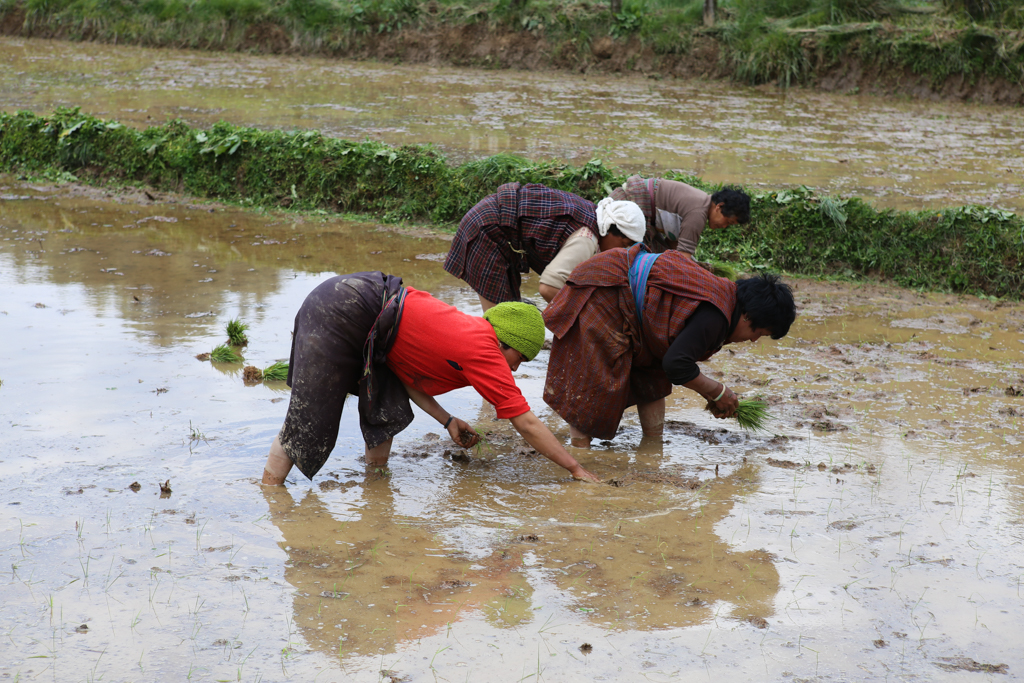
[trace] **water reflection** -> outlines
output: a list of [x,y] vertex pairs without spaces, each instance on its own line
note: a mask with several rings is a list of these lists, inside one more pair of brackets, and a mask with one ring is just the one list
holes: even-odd
[[50,188],[35,188],[0,178],[0,192],[17,199],[1,199],[0,252],[19,281],[48,281],[58,285],[79,283],[85,287],[91,307],[105,315],[131,321],[138,331],[157,344],[168,345],[208,327],[216,312],[230,308],[249,320],[259,319],[270,297],[279,291],[289,272],[352,272],[370,267],[403,274],[406,283],[428,289],[447,278],[433,262],[449,245],[443,239],[411,239],[358,222],[319,222],[297,216],[279,215],[262,216],[233,209],[197,207],[171,203],[113,204],[66,196]]
[[308,643],[325,653],[370,655],[397,652],[409,641],[444,635],[445,631],[480,620],[496,629],[540,628],[536,616],[553,594],[572,619],[614,629],[664,629],[699,625],[721,614],[759,624],[772,617],[780,580],[772,555],[762,550],[737,551],[717,534],[714,527],[732,513],[734,502],[758,491],[758,470],[737,457],[728,474],[684,487],[663,474],[673,459],[694,446],[694,437],[678,436],[670,454],[661,443],[649,443],[632,457],[611,449],[596,468],[608,472],[662,472],[663,482],[651,483],[639,479],[622,488],[570,484],[537,459],[505,429],[490,424],[488,450],[467,460],[441,455],[450,449],[432,435],[395,453],[401,484],[389,473],[331,472],[312,490],[266,487],[262,489],[286,554],[285,578],[294,588],[294,622]]

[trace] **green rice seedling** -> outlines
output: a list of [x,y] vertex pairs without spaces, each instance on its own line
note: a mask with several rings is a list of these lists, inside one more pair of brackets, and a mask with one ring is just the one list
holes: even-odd
[[237,319],[233,319],[227,323],[226,330],[228,337],[229,344],[233,346],[244,346],[249,342],[245,333],[249,328],[248,324],[243,323]]
[[243,358],[231,348],[225,345],[219,345],[210,353],[210,360],[214,362],[227,363],[239,363],[243,362]]
[[[768,411],[768,406],[762,401],[755,399],[743,399],[738,402],[737,411],[735,417],[741,428],[750,431],[767,431],[767,424],[771,417]],[[705,408],[711,412],[714,404],[709,402]]]
[[714,261],[710,262],[710,270],[714,275],[734,281],[736,281],[740,275],[740,271],[731,264],[719,261]]
[[759,400],[753,399],[745,399],[739,401],[736,414],[737,421],[743,429],[750,431],[767,431],[767,423],[770,418],[767,404]]
[[264,381],[283,381],[287,379],[290,364],[282,362],[275,362],[275,363],[263,369],[263,377]]

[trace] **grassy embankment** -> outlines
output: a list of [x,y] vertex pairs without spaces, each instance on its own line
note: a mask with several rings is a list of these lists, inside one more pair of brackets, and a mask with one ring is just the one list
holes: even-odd
[[[0,31],[11,34],[170,47],[291,53],[441,62],[469,65],[641,71],[649,75],[728,77],[745,83],[820,84],[828,76],[831,89],[880,88],[888,92],[939,93],[1005,103],[1024,103],[1024,39],[1024,2],[1009,0],[719,0],[718,22],[711,30],[702,26],[702,0],[623,0],[620,12],[612,13],[609,0],[594,3],[587,0],[289,0],[0,0]],[[990,86],[982,92],[971,89],[982,81]]]
[[[141,131],[85,115],[74,109],[63,109],[50,116],[0,114],[0,170],[64,180],[112,184],[138,184],[256,207],[370,214],[384,221],[423,220],[451,226],[475,203],[505,181],[538,182],[599,200],[625,177],[595,159],[580,168],[556,163],[535,163],[506,154],[452,167],[440,153],[428,146],[391,147],[374,141],[355,142],[325,138],[319,132],[267,132],[220,123],[208,130],[197,130],[177,121]],[[697,257],[730,261],[748,269],[767,268],[820,277],[881,277],[909,287],[1021,299],[1024,294],[1024,219],[1010,212],[974,206],[919,212],[879,211],[857,198],[817,196],[805,188],[755,194],[751,221],[747,226],[706,234]],[[697,177],[674,176],[705,189],[711,188]]]

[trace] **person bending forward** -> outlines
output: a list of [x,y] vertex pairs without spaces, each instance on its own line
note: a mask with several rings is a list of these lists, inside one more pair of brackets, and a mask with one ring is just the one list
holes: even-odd
[[413,420],[409,399],[445,427],[452,440],[461,447],[472,447],[480,438],[467,423],[449,414],[432,396],[470,385],[495,406],[498,418],[507,418],[532,447],[579,479],[597,480],[579,464],[533,413],[511,376],[522,362],[534,359],[544,342],[544,327],[540,312],[532,305],[512,302],[489,309],[484,318],[469,316],[423,292],[403,286],[400,278],[379,271],[336,276],[320,284],[308,295],[296,316],[288,378],[292,391],[285,423],[271,445],[262,480],[265,485],[281,485],[294,464],[310,480],[324,465],[336,443],[346,394],[356,394],[367,467],[386,466],[393,438]]
[[611,199],[636,202],[647,220],[646,235],[642,240],[650,251],[657,252],[675,249],[693,256],[705,229],[715,230],[750,222],[750,197],[744,192],[728,186],[710,194],[679,181],[655,178],[644,179],[640,176],[630,176],[623,185],[611,192]]
[[636,404],[645,436],[662,435],[666,400],[674,384],[685,386],[712,402],[716,417],[733,417],[739,399],[724,385],[700,373],[697,362],[709,358],[725,344],[759,340],[760,336],[785,337],[797,313],[790,288],[774,275],[763,275],[735,282],[712,275],[687,255],[673,251],[651,255],[640,244],[628,249],[601,253],[578,266],[544,313],[545,324],[554,334],[543,398],[570,425],[574,447],[589,447],[591,438],[613,439],[625,409]]
[[501,302],[520,301],[521,276],[532,269],[541,275],[540,293],[547,301],[554,295],[576,265],[600,250],[629,246],[643,238],[646,228],[642,212],[631,202],[607,200],[604,222],[599,222],[597,210],[592,202],[574,194],[537,184],[506,183],[498,187],[498,191],[477,203],[462,219],[444,263],[444,270],[468,283],[478,293],[483,311]]

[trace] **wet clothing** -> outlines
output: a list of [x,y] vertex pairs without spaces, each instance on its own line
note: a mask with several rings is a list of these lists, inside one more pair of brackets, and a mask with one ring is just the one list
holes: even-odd
[[507,183],[499,187],[497,193],[480,201],[463,217],[444,264],[445,271],[464,280],[481,296],[493,303],[520,300],[521,275],[531,269],[541,274],[572,234],[581,228],[588,228],[597,233],[595,204],[571,193],[536,184]]
[[500,419],[515,417],[529,411],[530,407],[515,383],[508,363],[501,351],[494,328],[489,322],[480,317],[468,315],[424,292],[408,288],[405,309],[396,339],[387,357],[387,366],[405,383],[431,396],[442,394],[461,387],[472,386],[484,399],[493,404]]
[[404,289],[401,278],[377,272],[362,272],[332,278],[320,284],[306,297],[295,318],[287,382],[292,390],[287,414],[279,438],[284,451],[306,477],[312,478],[325,463],[336,443],[345,399],[348,394],[357,395],[361,429],[364,441],[370,449],[384,442],[410,425],[413,416],[407,392],[399,379],[384,362],[402,317]]
[[403,381],[431,396],[471,385],[497,407],[499,417],[513,417],[531,410],[515,383],[492,326],[481,318],[467,315],[421,291],[403,287],[401,278],[374,271],[333,277],[317,286],[305,299],[295,319],[288,380],[292,392],[287,414],[279,438],[286,454],[306,477],[312,478],[324,465],[336,443],[346,395],[357,395],[361,431],[367,447],[374,448],[405,429],[414,417]]
[[[713,305],[725,321],[732,321],[736,303],[736,284],[713,275],[682,253],[673,251],[663,253],[649,270],[642,313],[640,317],[629,284],[628,270],[643,248],[637,245],[627,250],[615,249],[598,254],[576,268],[544,313],[545,323],[554,335],[543,400],[570,424],[586,434],[602,439],[613,438],[626,407],[658,400],[670,394],[673,386],[661,363],[703,301]],[[716,328],[712,335],[686,335],[682,344],[702,361],[719,351],[726,338]],[[703,336],[703,349],[693,346]]]
[[711,201],[710,195],[685,183],[664,179],[645,179],[639,176],[630,176],[623,186],[613,191],[611,195],[612,199],[633,201],[641,207],[647,220],[647,234],[644,241],[650,251],[657,253],[664,251],[674,244],[676,249],[692,255],[696,250],[703,232],[706,228]]

